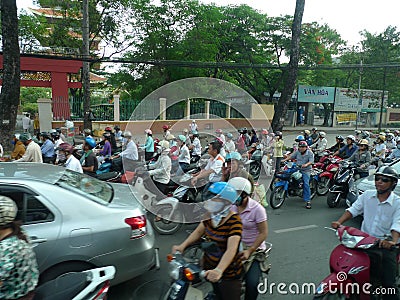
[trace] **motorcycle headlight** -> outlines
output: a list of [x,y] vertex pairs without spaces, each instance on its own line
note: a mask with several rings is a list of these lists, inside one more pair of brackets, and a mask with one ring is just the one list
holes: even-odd
[[339,168],[335,167],[331,169],[332,172],[336,172],[338,169]]
[[182,265],[175,261],[173,261],[169,263],[169,268],[168,272],[169,276],[173,279],[176,280],[180,279],[180,277]]

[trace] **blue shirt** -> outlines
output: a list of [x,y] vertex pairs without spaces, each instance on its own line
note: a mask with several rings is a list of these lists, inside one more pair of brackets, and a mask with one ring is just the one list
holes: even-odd
[[309,165],[309,166],[305,168],[301,168],[302,165],[307,163],[310,162],[314,163],[314,154],[311,150],[307,149],[303,155],[299,150],[298,150],[292,154],[290,158],[292,159],[296,159],[296,165],[302,169],[299,170],[307,172],[312,170],[312,165]]
[[313,140],[311,136],[308,137],[304,140],[307,142],[308,146],[311,146],[313,144]]
[[43,156],[46,157],[52,157],[55,155],[54,146],[54,145],[48,138],[43,144],[41,147],[41,151]]
[[348,145],[347,144],[339,150],[339,155],[343,158],[348,158],[352,156],[354,152],[356,152],[358,150],[358,146],[353,144],[351,150]]
[[148,136],[146,140],[146,142],[144,146],[146,152],[154,152],[154,141],[152,137],[150,136]]

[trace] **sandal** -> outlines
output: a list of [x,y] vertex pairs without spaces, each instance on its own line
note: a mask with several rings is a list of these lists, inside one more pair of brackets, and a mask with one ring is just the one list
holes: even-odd
[[311,209],[311,202],[307,202],[305,208],[307,209]]

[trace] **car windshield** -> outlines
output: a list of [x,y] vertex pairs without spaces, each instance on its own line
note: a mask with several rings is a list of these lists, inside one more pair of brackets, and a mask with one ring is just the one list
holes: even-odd
[[111,202],[114,192],[112,186],[107,183],[86,175],[69,170],[65,170],[64,174],[59,179],[56,184],[64,188],[80,194],[91,199],[92,200],[103,205]]

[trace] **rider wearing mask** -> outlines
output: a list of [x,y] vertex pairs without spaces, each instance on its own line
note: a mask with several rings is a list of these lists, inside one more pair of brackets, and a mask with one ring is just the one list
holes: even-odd
[[[396,195],[393,191],[397,184],[399,178],[398,174],[392,167],[386,166],[382,166],[375,172],[375,184],[376,190],[369,190],[360,195],[350,208],[349,207],[338,220],[332,223],[332,228],[337,228],[348,220],[359,215],[363,215],[363,221],[361,226],[361,230],[377,238],[381,239],[379,243],[379,248],[372,248],[365,251],[370,255],[375,258],[379,259],[378,264],[381,265],[382,275],[381,282],[383,288],[387,291],[396,291],[396,294],[384,295],[383,299],[398,299],[399,296],[396,284],[397,264],[396,251],[391,251],[391,247],[397,244],[400,236],[400,197]],[[392,240],[387,240],[385,236],[390,236]],[[376,270],[376,266],[372,266],[372,270]],[[373,258],[371,262],[377,261]]]
[[340,149],[345,146],[344,141],[343,143],[344,139],[343,136],[339,135],[335,138],[336,140],[336,144],[329,148],[327,150],[331,152],[335,152],[339,150]]
[[138,156],[138,150],[136,145],[132,140],[132,135],[130,131],[125,131],[122,136],[126,139],[125,144],[121,153],[111,158],[113,161],[113,169],[115,169],[119,171],[123,170],[124,171],[134,171],[137,166]]
[[111,135],[109,132],[105,132],[103,135],[102,140],[103,138],[102,144],[103,142],[103,147],[98,154],[99,155],[97,158],[99,163],[101,163],[107,158],[111,157],[112,149],[111,142],[110,144]]
[[161,154],[158,158],[156,162],[148,165],[149,170],[149,174],[152,178],[154,183],[161,193],[165,195],[167,192],[168,184],[170,180],[171,174],[171,159],[169,156],[169,142],[164,140],[159,143],[159,145],[161,148]]
[[109,140],[111,144],[112,151],[113,153],[117,151],[117,145],[115,135],[112,131],[112,128],[108,126],[107,126],[104,131],[110,134],[110,140]]
[[315,126],[314,128],[312,128],[311,132],[312,130],[312,132],[310,136],[312,141],[312,144],[316,143],[318,140],[320,136],[318,132],[318,130]]
[[296,160],[296,164],[300,167],[300,171],[302,175],[303,187],[303,198],[306,203],[306,208],[311,210],[311,193],[309,184],[311,173],[312,164],[314,163],[314,155],[312,151],[308,149],[308,145],[305,141],[301,141],[298,146],[298,150],[288,157],[283,160],[283,162],[289,160]]
[[308,130],[304,130],[303,132],[305,141],[307,142],[308,146],[311,146],[313,143],[313,138],[311,136],[311,132]]
[[24,155],[25,151],[25,147],[23,143],[19,140],[20,134],[15,134],[13,137],[12,143],[14,146],[13,152],[11,154],[11,159],[13,160],[17,160],[21,158]]
[[375,161],[380,160],[385,158],[386,150],[385,140],[386,138],[385,136],[380,134],[376,140],[374,149],[375,157],[374,159]]
[[177,141],[179,149],[179,159],[178,157],[179,165],[180,169],[178,170],[176,175],[180,175],[185,172],[186,172],[190,163],[190,153],[188,148],[186,144],[185,145],[186,139],[187,138],[183,135],[179,135]]
[[214,197],[204,202],[204,207],[209,213],[209,219],[201,222],[197,227],[183,243],[172,247],[172,254],[179,250],[182,254],[185,248],[197,241],[203,236],[206,236],[207,240],[214,243],[217,250],[209,251],[204,251],[203,260],[203,267],[206,271],[205,275],[206,279],[212,283],[214,292],[219,300],[229,300],[240,299],[242,281],[241,279],[244,271],[243,265],[239,251],[239,246],[242,235],[242,224],[239,215],[230,210],[231,206],[238,200],[238,195],[234,187],[225,182],[216,182],[211,185],[208,190]]
[[371,154],[368,148],[369,148],[368,141],[364,139],[361,139],[358,143],[358,147],[359,147],[358,151],[354,152],[352,156],[349,158],[347,160],[356,164],[357,166],[355,175],[357,175],[360,177],[367,177],[369,173],[368,170],[369,166],[371,162]]
[[58,148],[59,153],[60,161],[65,162],[64,166],[68,169],[79,173],[83,173],[83,170],[80,161],[73,155],[74,149],[74,147],[68,143],[62,143]]
[[196,162],[199,161],[201,155],[202,149],[201,143],[199,138],[199,134],[196,132],[194,132],[193,135],[193,141],[189,149],[192,151],[192,161]]
[[313,149],[315,154],[319,156],[326,150],[327,146],[326,132],[320,131],[319,134],[319,139],[309,148]]
[[338,150],[332,155],[334,156],[338,156],[344,159],[349,158],[352,154],[358,150],[358,148],[356,144],[355,146],[356,141],[355,137],[352,135],[350,135],[346,137],[346,142],[347,144]]
[[152,132],[150,129],[146,129],[145,131],[146,139],[145,144],[141,145],[141,146],[145,151],[145,161],[150,161],[154,154],[154,141],[152,136]]
[[237,177],[241,177],[246,179],[250,181],[252,189],[251,192],[253,192],[254,183],[254,179],[253,178],[243,167],[242,156],[237,152],[232,152],[227,154],[225,161],[222,168],[222,181],[227,182],[232,178]]
[[256,300],[259,294],[257,289],[261,277],[262,279],[262,271],[267,271],[261,269],[267,266],[261,264],[265,262],[265,255],[262,251],[266,250],[266,245],[265,241],[268,234],[268,227],[266,211],[262,205],[250,197],[252,190],[252,185],[247,179],[240,177],[236,177],[229,180],[228,183],[234,187],[239,194],[239,198],[231,209],[234,212],[239,214],[243,225],[242,243],[244,250],[240,253],[241,257],[245,264],[245,269],[246,273],[244,277],[246,284],[245,300]]
[[224,147],[226,153],[234,152],[235,150],[235,143],[233,141],[233,135],[232,133],[228,133],[226,136],[226,140],[227,139],[225,144]]

